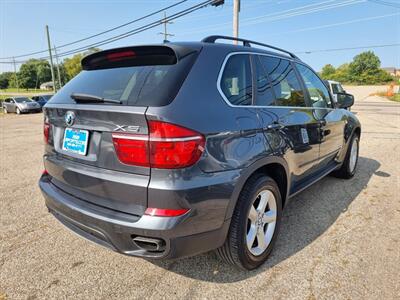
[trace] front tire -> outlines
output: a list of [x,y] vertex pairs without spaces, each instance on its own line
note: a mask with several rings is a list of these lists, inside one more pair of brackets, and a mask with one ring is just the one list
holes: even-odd
[[281,219],[282,209],[282,202],[279,189],[275,181],[271,178],[262,174],[256,174],[251,177],[245,185],[241,192],[232,217],[228,236],[223,246],[216,250],[219,257],[226,262],[234,265],[242,269],[252,270],[258,267],[265,262],[272,250],[278,234]]
[[359,135],[355,133],[352,138],[350,142],[349,148],[348,148],[345,159],[340,169],[337,170],[333,172],[334,176],[339,178],[348,179],[352,178],[355,175],[358,162],[359,152]]
[[21,113],[20,109],[17,107],[16,110],[16,114],[20,115]]

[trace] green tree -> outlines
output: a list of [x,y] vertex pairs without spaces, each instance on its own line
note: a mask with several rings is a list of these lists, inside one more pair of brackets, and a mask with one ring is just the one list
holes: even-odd
[[9,87],[10,81],[14,74],[13,72],[5,72],[0,74],[0,89],[5,89]]
[[28,89],[29,88],[37,88],[44,82],[51,81],[51,69],[49,64],[46,60],[30,59],[26,63],[22,64],[19,70],[18,75],[18,82],[20,87]]
[[373,84],[387,82],[392,80],[392,77],[380,68],[381,63],[379,57],[375,55],[373,51],[366,51],[355,56],[349,66],[348,73],[350,81],[360,84]]
[[67,80],[70,80],[78,74],[79,74],[82,69],[81,66],[81,60],[86,56],[93,53],[100,51],[100,49],[98,48],[90,48],[90,49],[83,53],[76,54],[72,57],[70,58],[66,58],[63,63],[67,77]]
[[322,69],[321,74],[320,74],[323,79],[327,80],[332,79],[336,71],[336,69],[330,64],[326,64]]

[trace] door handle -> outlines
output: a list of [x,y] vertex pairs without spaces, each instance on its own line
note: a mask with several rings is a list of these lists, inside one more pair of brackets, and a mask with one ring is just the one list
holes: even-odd
[[283,128],[284,126],[278,122],[273,122],[272,124],[266,125],[268,126],[264,129],[271,130],[279,130]]

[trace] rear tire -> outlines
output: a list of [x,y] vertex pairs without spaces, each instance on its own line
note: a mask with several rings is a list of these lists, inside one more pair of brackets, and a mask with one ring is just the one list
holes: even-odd
[[275,181],[271,178],[262,174],[256,174],[251,177],[242,189],[233,214],[228,235],[224,245],[216,250],[217,255],[224,261],[242,269],[252,270],[258,267],[265,262],[272,250],[278,234],[281,219],[282,207],[281,195],[278,187]]
[[7,114],[8,112],[6,108],[4,106],[3,110],[4,114]]
[[332,173],[332,175],[339,178],[348,179],[352,178],[355,175],[357,167],[358,162],[359,150],[359,136],[356,132],[352,137],[349,147],[347,151],[345,159],[340,169],[337,170]]

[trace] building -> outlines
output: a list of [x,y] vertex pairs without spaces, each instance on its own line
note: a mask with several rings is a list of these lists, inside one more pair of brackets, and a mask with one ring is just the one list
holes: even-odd
[[387,68],[383,68],[381,69],[385,71],[392,76],[399,77],[400,77],[400,69],[396,69],[395,67],[385,67]]
[[53,82],[44,82],[46,83],[42,83],[40,86],[40,89],[43,90],[54,90]]

